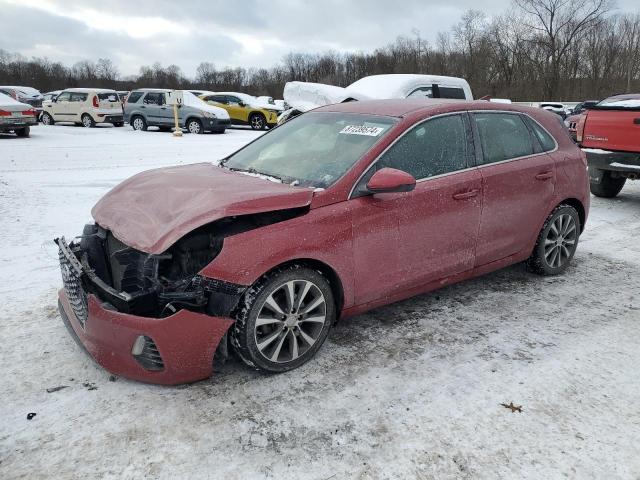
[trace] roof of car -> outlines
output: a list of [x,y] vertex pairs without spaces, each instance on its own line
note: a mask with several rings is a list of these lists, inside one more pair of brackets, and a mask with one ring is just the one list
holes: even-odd
[[471,101],[452,99],[409,98],[405,99],[370,100],[347,102],[320,107],[312,111],[321,112],[336,112],[370,114],[397,117],[401,117],[421,111],[425,113],[432,111],[445,109],[450,111],[479,109],[484,110],[500,110],[519,111],[532,110],[531,108],[510,104],[495,103],[479,100]]
[[111,89],[95,88],[68,88],[62,91],[68,92],[89,93],[89,92],[106,93],[113,93],[116,91]]

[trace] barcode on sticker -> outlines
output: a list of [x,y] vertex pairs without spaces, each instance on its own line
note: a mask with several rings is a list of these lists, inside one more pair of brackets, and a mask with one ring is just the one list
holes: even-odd
[[354,135],[377,136],[384,130],[384,128],[378,127],[357,126],[353,125],[347,125],[338,133]]

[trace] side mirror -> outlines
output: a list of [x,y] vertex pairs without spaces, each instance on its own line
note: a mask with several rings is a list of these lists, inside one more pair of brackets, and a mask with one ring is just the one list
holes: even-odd
[[248,105],[245,102],[241,101],[237,104],[241,107],[245,107]]
[[379,170],[371,177],[366,186],[368,191],[373,194],[382,193],[408,192],[414,190],[416,183],[416,181],[414,177],[408,173],[400,170],[386,167]]

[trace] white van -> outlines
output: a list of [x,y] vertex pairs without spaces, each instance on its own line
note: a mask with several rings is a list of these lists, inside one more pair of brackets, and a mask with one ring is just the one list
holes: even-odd
[[116,127],[124,126],[123,108],[116,91],[107,89],[77,88],[64,89],[56,98],[43,102],[42,124],[47,125],[52,125],[56,122],[70,122],[87,127],[93,127],[98,123],[111,123]]

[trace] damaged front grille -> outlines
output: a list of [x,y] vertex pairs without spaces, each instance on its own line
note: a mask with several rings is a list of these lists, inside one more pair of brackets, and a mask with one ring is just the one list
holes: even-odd
[[84,329],[88,313],[87,295],[83,287],[81,277],[69,260],[64,254],[61,248],[59,250],[59,259],[63,283],[70,305],[79,323]]

